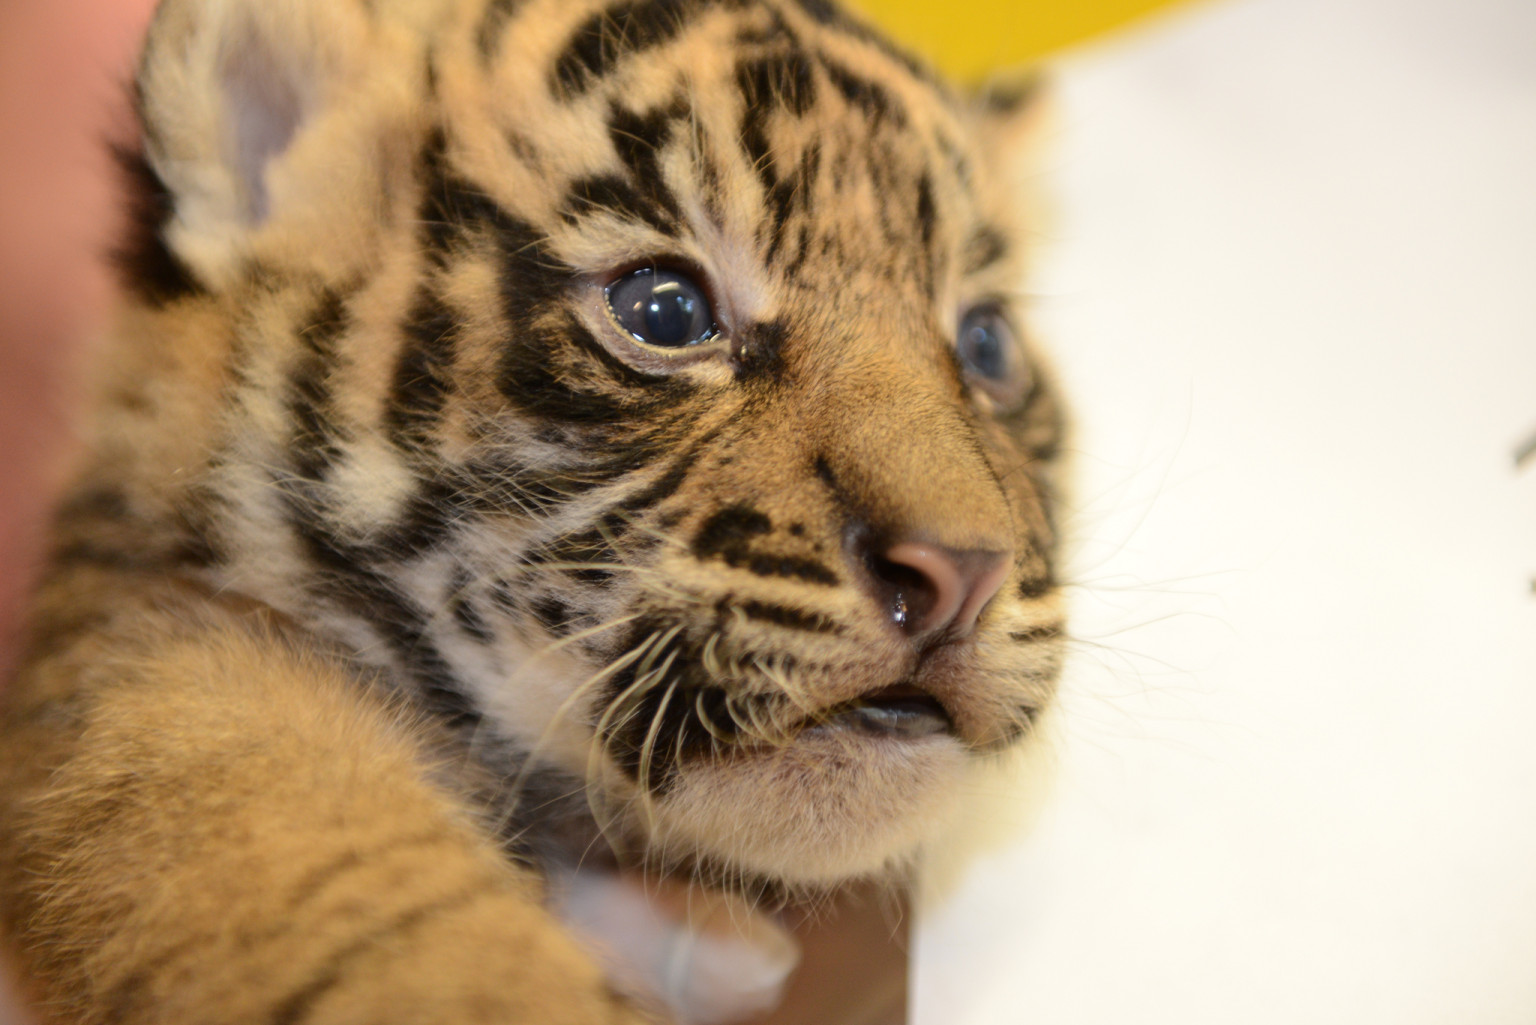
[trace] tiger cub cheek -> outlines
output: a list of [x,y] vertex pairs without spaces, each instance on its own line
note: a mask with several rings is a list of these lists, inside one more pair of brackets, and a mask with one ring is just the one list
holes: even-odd
[[943,736],[896,744],[840,731],[804,740],[791,747],[687,766],[667,795],[656,802],[651,844],[665,853],[692,853],[793,885],[819,886],[898,871],[949,823],[973,759],[954,739]]

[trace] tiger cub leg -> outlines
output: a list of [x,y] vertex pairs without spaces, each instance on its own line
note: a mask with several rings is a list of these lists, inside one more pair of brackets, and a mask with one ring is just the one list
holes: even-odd
[[339,667],[232,619],[136,638],[133,655],[91,653],[34,666],[20,681],[0,744],[0,912],[41,1009],[57,1022],[173,1025],[426,1022],[631,1025],[644,1018],[608,990],[598,970],[542,908],[537,878],[509,863],[478,829],[466,808],[430,783],[431,757],[422,733]]

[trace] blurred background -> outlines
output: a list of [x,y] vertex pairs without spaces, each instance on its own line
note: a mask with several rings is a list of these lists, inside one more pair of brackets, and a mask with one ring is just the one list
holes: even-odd
[[1536,7],[1530,0],[1221,0],[1185,7],[1059,58],[1057,133],[1045,179],[1058,204],[1032,282],[1036,328],[1059,360],[1078,413],[1073,625],[1078,640],[1057,725],[1056,780],[1031,834],[978,862],[950,902],[931,905],[919,928],[914,1022],[922,1024],[1412,1025],[1536,1023],[1536,525],[1536,467],[1517,473],[1513,453],[1536,425]]
[[[1512,454],[1536,429],[1536,7],[1528,0],[1202,0],[1194,4],[866,1],[894,30],[963,76],[1048,53],[1059,111],[1040,182],[1055,206],[1030,288],[1036,330],[1053,352],[1077,405],[1072,577],[1077,641],[1054,731],[1052,783],[1030,832],[984,852],[920,916],[914,977],[914,1025],[1335,1022],[1352,1025],[1536,1022],[1536,593],[1536,471],[1517,473]],[[74,378],[110,293],[101,263],[115,220],[104,140],[126,132],[121,92],[151,0],[13,0],[0,9],[0,485],[0,630],[11,621],[69,443]]]

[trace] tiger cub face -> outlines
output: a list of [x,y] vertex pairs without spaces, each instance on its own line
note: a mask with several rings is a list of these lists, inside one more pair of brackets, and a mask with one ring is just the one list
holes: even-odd
[[863,26],[820,0],[169,0],[159,13],[139,79],[153,208],[132,251],[139,310],[152,332],[228,349],[220,412],[188,521],[213,555],[207,572],[221,588],[253,596],[349,650],[465,731],[495,772],[518,781],[531,770],[588,790],[604,827],[653,853],[809,885],[880,871],[913,852],[975,762],[1020,740],[1052,694],[1061,648],[1048,477],[1061,428],[1049,381],[1027,344],[1015,298],[1022,242],[992,149],[1010,113],[981,116]]

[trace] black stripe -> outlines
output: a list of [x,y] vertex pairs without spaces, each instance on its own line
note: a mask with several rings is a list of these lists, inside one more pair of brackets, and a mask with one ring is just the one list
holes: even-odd
[[[549,84],[554,95],[567,100],[577,98],[622,61],[668,43],[684,31],[699,12],[724,0],[624,0],[594,14],[578,28],[554,63]],[[728,6],[738,6],[734,0]]]
[[841,487],[829,462],[824,455],[818,455],[813,462],[813,472],[828,488],[836,496],[841,497]]
[[483,614],[472,596],[460,594],[453,599],[450,606],[454,618],[464,632],[479,644],[488,646],[495,642],[496,636],[487,624]]
[[796,279],[801,276],[804,266],[811,252],[814,239],[813,230],[813,222],[807,219],[802,221],[797,230],[797,239],[793,256],[783,266],[782,273],[786,279]]
[[702,525],[691,543],[691,549],[696,558],[703,560],[717,557],[732,567],[744,569],[758,576],[791,578],[811,583],[835,586],[840,580],[831,569],[814,560],[794,555],[753,550],[752,540],[770,533],[772,526],[767,516],[756,510],[738,505],[717,512]]
[[764,189],[770,193],[780,184],[767,134],[769,116],[785,102],[806,108],[814,101],[814,77],[803,53],[795,52],[795,63],[790,63],[783,56],[741,61],[736,68],[736,83],[743,100],[743,114],[737,137]]
[[859,76],[832,60],[822,59],[830,81],[850,105],[854,107],[872,124],[887,122],[900,130],[906,126],[907,119],[905,111],[899,100],[881,84]]
[[773,162],[773,158],[766,132],[766,121],[763,108],[748,107],[744,112],[742,120],[737,132],[737,137],[754,174],[758,177],[765,191],[772,190],[777,183],[777,177]]
[[542,595],[532,601],[530,607],[535,617],[549,634],[559,636],[567,632],[575,615],[573,608],[561,598],[551,595]]
[[598,525],[563,534],[525,554],[522,560],[531,565],[571,563],[581,564],[581,568],[565,570],[569,575],[580,583],[598,585],[608,582],[613,573],[600,567],[604,565],[620,565],[620,560],[615,544],[626,532],[622,519],[609,514],[603,518]]
[[650,508],[674,494],[680,487],[696,464],[698,451],[719,432],[711,431],[708,436],[689,446],[688,450],[672,462],[664,472],[648,485],[622,501],[619,507],[629,512],[639,512]]
[[56,546],[49,555],[48,564],[51,569],[59,569],[86,566],[102,569],[135,572],[164,568],[162,560],[145,554],[141,546],[104,543],[98,540],[73,540]]
[[403,345],[396,365],[384,414],[385,424],[393,441],[402,448],[417,449],[425,446],[439,423],[452,387],[451,371],[460,325],[457,315],[439,294],[424,286],[419,289],[412,307],[402,327]]
[[165,237],[166,230],[175,213],[175,198],[141,150],[114,146],[113,153],[123,185],[127,215],[126,231],[111,254],[121,282],[125,288],[152,306],[161,307],[185,298],[208,294],[186,263],[172,251]]
[[696,533],[690,548],[695,556],[702,559],[725,552],[730,549],[744,547],[751,539],[771,533],[772,523],[769,517],[758,510],[742,505],[734,505],[718,511],[707,519]]
[[70,494],[60,504],[55,515],[56,523],[67,524],[79,521],[94,524],[119,522],[132,519],[133,515],[127,493],[116,485],[92,485]]
[[[903,257],[910,257],[915,263],[910,226],[910,183],[905,175],[898,175],[899,157],[895,147],[886,139],[872,138],[862,150],[866,173],[878,198],[873,208],[879,228],[893,255],[893,263]],[[894,215],[899,206],[899,217]]]
[[513,586],[511,582],[504,578],[497,578],[492,584],[489,590],[489,596],[496,609],[504,615],[514,618],[522,613],[523,605],[520,594]]
[[417,486],[409,496],[395,521],[381,526],[372,542],[370,555],[375,559],[406,561],[439,548],[446,542],[455,524],[465,522],[476,508],[471,495],[467,494],[457,473],[449,467],[419,460],[411,468],[417,479]]
[[863,23],[831,0],[797,0],[799,7],[814,20],[823,25],[837,29],[861,41],[871,45],[896,62],[920,81],[936,86],[942,86],[926,66],[909,53]]
[[508,22],[521,5],[523,0],[490,0],[483,14],[476,34],[477,48],[483,60],[488,63],[498,55],[502,36]]
[[284,901],[284,918],[291,916],[315,899],[328,884],[355,868],[372,864],[384,856],[408,849],[441,846],[446,842],[443,830],[392,837],[364,848],[349,846],[328,860],[308,871],[295,882]]
[[[609,723],[602,740],[617,765],[654,794],[665,794],[676,781],[681,761],[713,753],[741,737],[741,732],[729,709],[732,703],[746,715],[750,710],[763,722],[783,721],[787,700],[783,695],[731,693],[704,672],[698,645],[680,638],[672,646],[679,651],[666,677],[649,686],[644,693],[630,696],[631,708]],[[641,667],[632,664],[610,681],[602,709],[608,707],[635,684]],[[645,622],[631,635],[631,649],[659,626],[655,622]],[[654,731],[648,777],[640,779],[641,762],[647,739]],[[793,662],[780,659],[783,671],[793,671]],[[743,653],[742,662],[750,664],[753,656]]]
[[659,160],[661,152],[673,138],[675,127],[680,123],[687,123],[692,117],[691,108],[681,95],[672,103],[639,115],[617,104],[611,106],[608,118],[608,132],[616,152],[629,173],[635,188],[652,208],[665,214],[673,223],[670,232],[684,219],[675,196],[666,186]]
[[840,583],[839,577],[829,568],[817,561],[797,556],[768,553],[759,553],[731,550],[721,554],[721,558],[730,566],[745,569],[757,576],[795,579],[805,582],[831,586]]
[[1021,581],[1017,593],[1020,598],[1026,600],[1032,600],[1041,598],[1050,593],[1055,588],[1055,582],[1051,574],[1048,572],[1040,576],[1028,577]]
[[446,597],[446,603],[455,621],[464,633],[481,645],[489,645],[495,642],[495,635],[488,625],[472,591],[472,578],[466,569],[459,567],[452,575]]
[[[541,514],[632,473],[642,471],[663,454],[677,452],[677,431],[665,429],[606,445],[605,459],[576,468],[536,469],[481,460],[459,468],[455,473],[462,478],[463,503],[467,508],[486,513],[505,512]],[[658,477],[614,506],[625,513],[641,513],[674,494],[697,461],[700,450],[716,438],[720,429],[713,429],[689,444]],[[629,516],[609,512],[600,522],[616,535],[625,531]],[[688,427],[689,416],[680,418],[679,429]]]
[[220,560],[219,552],[204,538],[196,534],[176,539],[173,543],[147,546],[140,536],[126,536],[110,539],[74,540],[62,539],[48,554],[47,565],[52,569],[62,569],[81,566],[132,573],[149,572],[164,572],[170,570],[207,567]]
[[301,478],[321,481],[340,455],[340,430],[335,422],[330,379],[339,358],[338,342],[350,323],[343,296],[328,288],[321,295],[304,328],[295,333],[300,345],[299,354],[289,369],[286,385],[286,404],[294,426],[289,445],[295,471]]
[[452,250],[470,231],[517,231],[520,223],[497,204],[488,194],[454,174],[447,161],[447,141],[442,129],[432,131],[418,161],[424,186],[419,212],[423,235],[423,247],[434,266],[443,269],[450,265],[449,256]]
[[584,177],[571,183],[561,208],[561,216],[568,223],[575,224],[585,217],[601,213],[609,213],[623,219],[644,222],[666,236],[674,235],[679,228],[680,214],[672,196],[656,182],[643,191],[617,175],[606,174]]
[[798,190],[796,181],[791,178],[784,178],[770,188],[766,200],[771,215],[767,224],[768,242],[763,258],[765,263],[772,263],[784,238],[785,227],[793,210]]
[[1021,631],[1013,631],[1008,634],[1010,640],[1021,643],[1029,643],[1049,641],[1058,639],[1063,636],[1063,628],[1058,624],[1049,624],[1032,627]]
[[[680,634],[665,651],[658,651],[614,674],[605,687],[603,700],[596,710],[599,717],[636,684],[645,662],[650,670],[661,665],[671,649],[677,652],[665,679],[654,681],[644,693],[627,695],[628,706],[610,720],[601,739],[618,767],[655,794],[665,793],[675,778],[678,755],[716,748],[717,739],[698,718],[702,711],[718,734],[729,739],[736,734],[735,726],[726,709],[726,692],[706,676],[701,663],[701,649]],[[622,649],[633,650],[649,635],[667,629],[665,624],[646,618],[636,623]],[[653,725],[657,727],[647,779],[639,780],[644,745]]]
[[[596,387],[588,375],[574,381],[563,373],[564,366],[557,365],[551,355],[564,348],[559,332],[544,330],[532,336],[526,336],[509,344],[501,360],[498,377],[501,392],[517,406],[532,416],[581,425],[613,424],[626,420],[627,410],[621,397]],[[559,361],[567,366],[572,361],[568,359]]]
[[921,243],[933,259],[932,244],[936,229],[937,215],[932,183],[929,175],[925,173],[918,179],[916,216]]
[[935,131],[934,140],[937,146],[943,153],[954,173],[964,188],[969,190],[973,185],[973,170],[972,163],[959,144],[944,131]]
[[848,19],[839,7],[830,0],[798,0],[798,4],[802,10],[820,24],[831,26],[840,26],[846,23]]
[[822,152],[820,144],[813,140],[803,149],[794,173],[786,176],[769,188],[767,199],[771,214],[769,243],[764,255],[764,261],[772,262],[784,240],[786,226],[792,214],[797,208],[803,211],[807,219],[813,216],[813,200],[815,184],[820,167]]
[[340,539],[325,524],[325,504],[312,483],[280,477],[274,480],[288,507],[290,524],[316,569],[311,575],[314,591],[368,624],[385,640],[401,669],[414,682],[429,708],[454,729],[471,730],[482,718],[453,671],[426,633],[430,616],[371,563],[386,557],[388,541],[379,545],[358,545]]
[[724,176],[713,146],[708,143],[704,126],[700,119],[695,118],[688,121],[689,143],[696,176],[694,186],[709,219],[718,224],[725,220],[724,210],[727,196],[724,186]]
[[993,266],[1007,257],[1010,249],[1007,237],[999,230],[990,226],[983,225],[974,230],[966,241],[963,258],[964,262],[963,267],[966,274],[974,274]]
[[499,370],[500,391],[520,408],[539,418],[576,425],[595,426],[623,424],[646,425],[677,424],[691,416],[682,405],[696,388],[681,377],[654,376],[641,371],[613,356],[569,311],[553,326],[547,320],[506,347]]
[[816,82],[814,66],[805,53],[797,48],[742,60],[737,65],[735,71],[736,83],[748,111],[764,114],[776,108],[785,110],[798,117],[807,114],[816,100]]
[[178,960],[196,951],[200,956],[207,941],[202,936],[193,936],[175,943],[154,956],[113,985],[104,996],[101,1002],[109,1011],[101,1020],[112,1023],[131,1021],[138,1010],[146,1008],[148,991],[159,975]]
[[736,608],[749,618],[768,622],[790,629],[825,634],[842,634],[842,627],[828,617],[820,613],[810,612],[772,603],[753,600],[737,603],[723,600],[721,604],[731,608]]
[[379,947],[381,942],[409,931],[433,917],[464,909],[497,889],[493,879],[486,877],[469,887],[427,904],[411,908],[397,915],[381,927],[363,935],[334,953],[307,983],[275,1006],[269,1020],[272,1025],[298,1025],[308,1019],[316,1004],[345,981],[349,965]]
[[490,205],[482,213],[494,229],[503,258],[501,301],[511,331],[498,370],[498,387],[506,398],[538,420],[582,426],[614,425],[628,421],[641,423],[676,422],[678,403],[694,389],[680,378],[647,375],[612,356],[568,309],[555,320],[551,314],[565,308],[576,273],[552,254],[548,237],[529,224]]
[[[567,338],[588,360],[602,368],[608,381],[614,385],[636,391],[635,397],[645,409],[671,404],[693,390],[688,385],[664,373],[652,373],[641,370],[618,358],[597,340],[587,328],[573,314],[567,313],[563,327]],[[667,392],[666,402],[658,401],[654,396],[658,390]]]
[[488,514],[515,514],[541,516],[600,487],[608,485],[634,468],[622,457],[609,462],[588,466],[552,469],[522,467],[485,460],[477,460],[458,469],[455,474],[463,480],[464,507]]

